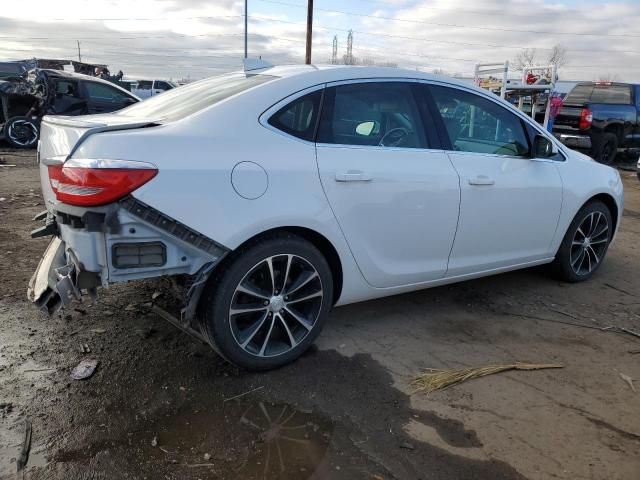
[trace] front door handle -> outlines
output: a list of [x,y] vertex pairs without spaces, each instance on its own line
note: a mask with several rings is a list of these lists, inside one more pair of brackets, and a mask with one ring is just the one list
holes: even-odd
[[479,175],[477,176],[469,179],[468,183],[470,184],[468,185],[486,186],[490,186],[495,184],[495,181],[487,176],[483,175]]
[[336,173],[335,178],[336,182],[367,182],[372,180],[372,176],[358,170],[348,170],[350,171]]

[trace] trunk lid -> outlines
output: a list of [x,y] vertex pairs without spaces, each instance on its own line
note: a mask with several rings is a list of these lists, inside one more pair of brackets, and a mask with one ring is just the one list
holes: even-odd
[[97,133],[109,131],[141,128],[157,123],[153,120],[110,114],[102,114],[76,117],[56,116],[44,116],[40,131],[40,139],[38,149],[38,158],[42,191],[45,205],[50,212],[58,203],[50,184],[47,163],[53,162],[64,162],[70,157],[80,144],[90,136]]

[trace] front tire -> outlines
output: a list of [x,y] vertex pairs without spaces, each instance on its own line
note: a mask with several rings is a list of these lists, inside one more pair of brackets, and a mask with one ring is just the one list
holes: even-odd
[[611,213],[606,205],[599,201],[591,201],[581,208],[574,218],[567,231],[552,265],[558,277],[562,280],[573,283],[589,279],[601,265],[607,252],[613,233],[613,225]]
[[328,263],[320,251],[307,241],[293,234],[285,233],[274,235],[248,245],[233,253],[231,257],[209,283],[203,299],[201,324],[202,332],[216,349],[229,361],[241,367],[251,370],[266,370],[276,368],[293,361],[305,352],[318,336],[327,318],[333,302],[333,279]]
[[5,123],[4,130],[4,137],[9,144],[15,148],[35,148],[39,138],[39,123],[38,121],[26,116],[17,116],[11,118]]

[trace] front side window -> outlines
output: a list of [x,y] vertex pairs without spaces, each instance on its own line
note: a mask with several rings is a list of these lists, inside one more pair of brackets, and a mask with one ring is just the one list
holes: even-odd
[[129,97],[119,90],[108,85],[96,82],[85,82],[85,87],[90,98],[95,101],[112,102],[119,102],[123,101]]
[[333,144],[412,148],[427,148],[423,126],[414,96],[412,84],[404,82],[369,82],[343,85],[326,88],[317,142]]
[[490,100],[476,94],[452,88],[436,86],[430,87],[434,101],[442,119],[452,148],[457,151],[514,156],[529,156],[530,149],[528,139],[522,123],[519,117],[507,109]]
[[269,118],[268,123],[278,129],[293,136],[309,141],[313,141],[322,94],[322,89],[303,96],[291,102],[277,112]]

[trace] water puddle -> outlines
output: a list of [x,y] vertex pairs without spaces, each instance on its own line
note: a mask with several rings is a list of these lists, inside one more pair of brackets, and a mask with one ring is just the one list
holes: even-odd
[[331,438],[332,426],[328,421],[314,414],[297,410],[288,405],[271,405],[262,403],[251,405],[240,419],[240,423],[247,426],[257,433],[261,443],[254,455],[240,468],[244,478],[281,478],[289,473],[292,478],[307,478],[313,473],[324,457]]
[[223,408],[210,411],[184,411],[143,425],[138,430],[111,439],[107,427],[104,438],[78,450],[61,450],[54,456],[55,462],[85,463],[90,462],[115,467],[120,462],[129,469],[134,465],[140,466],[136,474],[153,476],[165,471],[183,478],[206,478],[220,476],[247,480],[296,479],[303,480],[311,477],[325,458],[332,438],[333,424],[326,418],[313,412],[300,410],[290,405],[265,402],[228,404]]

